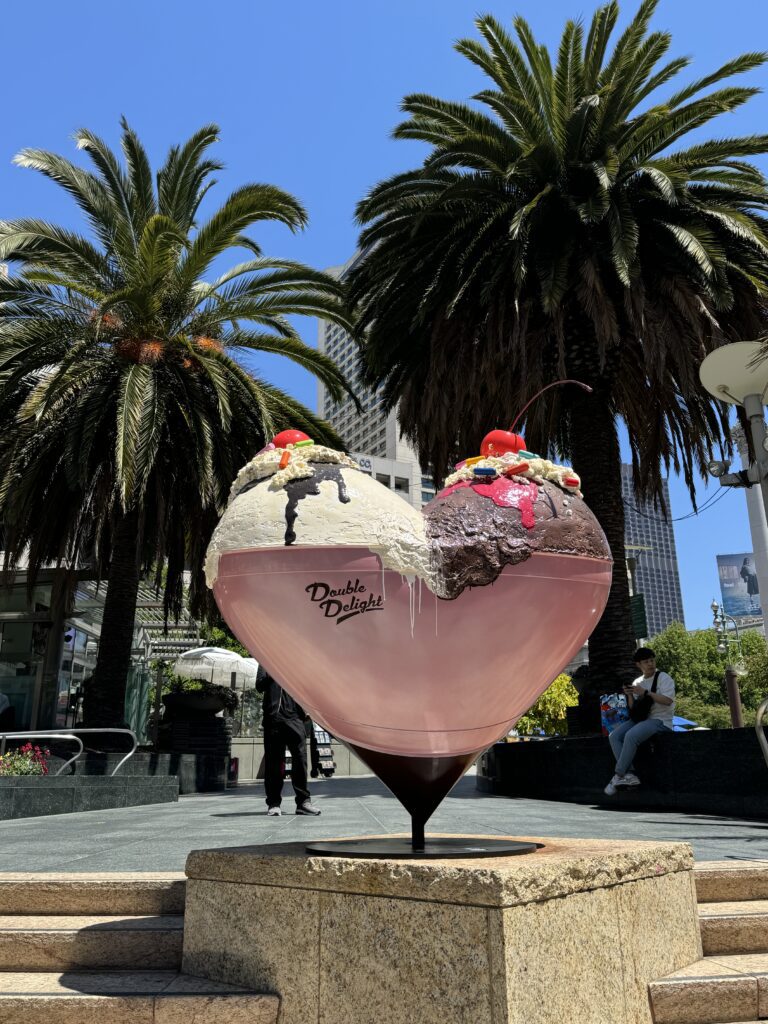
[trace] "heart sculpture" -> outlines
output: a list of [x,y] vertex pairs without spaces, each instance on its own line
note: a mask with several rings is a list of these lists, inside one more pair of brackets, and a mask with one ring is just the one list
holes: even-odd
[[461,462],[443,490],[419,513],[396,494],[361,471],[350,458],[302,439],[286,446],[270,445],[239,473],[228,509],[213,536],[207,562],[208,577],[223,615],[237,637],[318,723],[350,746],[399,798],[420,828],[478,754],[510,729],[581,647],[601,616],[611,583],[612,564],[605,536],[581,497],[578,478],[569,470],[521,450]]

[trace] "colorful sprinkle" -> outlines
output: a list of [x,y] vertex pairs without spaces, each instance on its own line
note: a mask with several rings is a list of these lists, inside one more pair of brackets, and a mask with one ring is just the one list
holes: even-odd
[[481,455],[480,456],[472,457],[465,460],[464,465],[468,466],[472,466],[479,462],[484,461],[485,456]]
[[521,450],[516,453],[519,457],[527,459],[539,459],[540,457],[539,455],[523,450]]
[[298,448],[315,445],[312,439],[298,441],[293,444],[293,448]]
[[284,450],[282,454],[279,465],[279,469],[285,469],[288,465],[291,459],[291,452],[288,450]]
[[476,466],[473,471],[475,476],[485,477],[489,477],[498,475],[496,469],[492,467],[482,467]]
[[563,482],[565,486],[574,487],[580,487],[580,479],[576,477],[565,477]]
[[529,469],[529,464],[526,462],[522,462],[515,465],[509,467],[504,471],[505,475],[510,476],[524,472]]

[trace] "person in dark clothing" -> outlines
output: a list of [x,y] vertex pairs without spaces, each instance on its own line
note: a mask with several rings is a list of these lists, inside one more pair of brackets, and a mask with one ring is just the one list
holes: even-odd
[[306,729],[310,743],[310,774],[311,778],[318,778],[320,774],[320,759],[317,739],[315,733],[314,724],[309,717],[306,721]]
[[759,586],[754,564],[749,557],[745,557],[740,571],[740,575],[746,586],[751,611],[755,609],[757,603],[759,592]]
[[257,675],[256,690],[263,695],[263,721],[265,756],[265,781],[266,801],[269,815],[276,816],[281,814],[283,779],[283,765],[286,746],[290,752],[292,760],[291,779],[295,795],[297,815],[320,815],[320,811],[311,804],[307,778],[306,739],[305,722],[307,714],[260,665]]

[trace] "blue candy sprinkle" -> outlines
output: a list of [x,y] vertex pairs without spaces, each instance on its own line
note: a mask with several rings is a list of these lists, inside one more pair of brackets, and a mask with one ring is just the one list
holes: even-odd
[[492,467],[481,467],[477,468],[474,468],[474,474],[481,476],[493,476],[498,475],[497,470]]

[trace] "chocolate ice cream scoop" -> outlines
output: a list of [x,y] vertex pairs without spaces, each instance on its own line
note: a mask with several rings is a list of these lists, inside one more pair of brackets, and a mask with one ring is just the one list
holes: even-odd
[[485,483],[482,477],[456,482],[437,495],[423,510],[431,555],[437,564],[443,598],[454,599],[467,587],[485,586],[495,581],[506,565],[513,565],[528,559],[534,552],[611,559],[608,543],[599,524],[579,493],[567,491],[549,480],[511,479],[501,475]]

